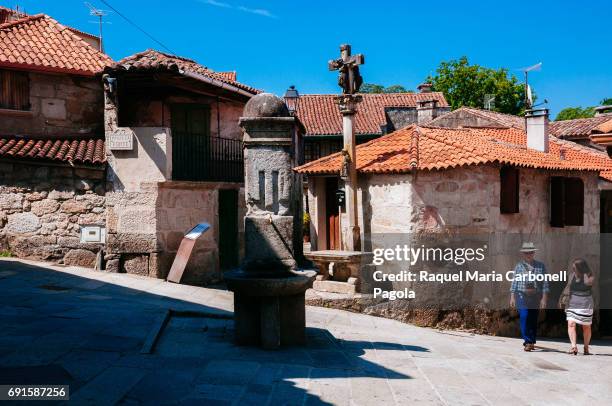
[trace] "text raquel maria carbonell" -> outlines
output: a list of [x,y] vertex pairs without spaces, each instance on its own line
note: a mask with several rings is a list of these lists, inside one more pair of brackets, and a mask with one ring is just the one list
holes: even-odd
[[[430,282],[443,284],[451,282],[510,282],[522,280],[528,282],[566,282],[566,272],[541,274],[528,272],[524,274],[515,275],[513,269],[504,272],[472,270],[455,268],[451,271],[445,272],[430,272],[423,270],[416,272],[405,270],[397,272],[390,272],[383,269],[378,269],[372,274],[373,282]],[[458,248],[434,248],[399,246],[392,248],[373,250],[373,264],[378,266],[391,261],[403,262],[413,266],[419,261],[428,262],[453,263],[459,266],[472,262],[482,262],[486,257],[486,245],[479,248],[468,248],[464,249]],[[392,300],[399,299],[412,299],[416,297],[416,292],[405,288],[398,290],[384,290],[379,287],[375,287],[373,292],[375,297]]]

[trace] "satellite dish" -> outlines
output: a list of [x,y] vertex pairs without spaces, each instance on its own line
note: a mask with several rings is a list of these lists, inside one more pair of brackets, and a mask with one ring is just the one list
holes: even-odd
[[529,105],[533,105],[533,96],[531,86],[527,84],[527,98],[529,102]]

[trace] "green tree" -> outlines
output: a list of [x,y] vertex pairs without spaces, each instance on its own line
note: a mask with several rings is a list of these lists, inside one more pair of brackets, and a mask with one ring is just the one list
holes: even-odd
[[385,88],[383,92],[386,93],[410,93],[413,91],[408,91],[407,89],[400,85],[395,84],[397,85],[392,85]]
[[469,63],[468,58],[464,56],[456,60],[444,61],[440,63],[435,74],[428,77],[427,81],[433,85],[432,90],[443,92],[447,100],[453,109],[464,106],[480,108],[484,107],[485,96],[490,95],[495,96],[494,102],[495,110],[499,112],[516,115],[524,112],[524,87],[515,76],[509,74],[506,68],[493,69]]
[[392,85],[387,87],[377,84],[365,83],[361,86],[360,91],[362,93],[412,93],[412,91],[408,90],[401,85],[395,84],[397,85]]
[[383,93],[384,89],[384,86],[376,84],[366,83],[365,83],[361,86],[360,91],[362,93]]
[[[556,116],[555,121],[571,120],[572,119],[587,118],[594,117],[595,113],[594,107],[584,107],[586,108],[580,106],[576,107],[570,107],[562,109]],[[612,105],[612,98],[605,98],[600,101],[599,106]]]
[[588,118],[593,117],[595,113],[593,107],[588,107],[584,108],[580,107],[570,107],[561,110],[556,116],[555,121],[572,120],[570,119]]

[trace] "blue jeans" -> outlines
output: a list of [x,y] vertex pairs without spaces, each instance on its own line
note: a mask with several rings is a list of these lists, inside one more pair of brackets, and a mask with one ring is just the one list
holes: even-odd
[[517,296],[517,306],[520,318],[521,333],[525,344],[535,344],[536,342],[537,329],[539,310],[539,303],[541,299],[541,295],[524,295],[519,293]]

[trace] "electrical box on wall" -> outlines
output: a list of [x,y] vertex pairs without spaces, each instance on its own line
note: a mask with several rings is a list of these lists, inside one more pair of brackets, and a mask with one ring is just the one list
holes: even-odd
[[92,225],[85,225],[81,226],[81,230],[80,239],[81,243],[105,243],[105,227]]

